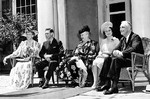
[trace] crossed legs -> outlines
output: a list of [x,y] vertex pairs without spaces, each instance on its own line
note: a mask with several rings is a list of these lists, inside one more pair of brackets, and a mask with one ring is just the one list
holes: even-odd
[[93,61],[92,70],[94,81],[92,87],[92,88],[96,88],[98,83],[99,79],[98,79],[103,65],[104,59],[105,58],[97,58]]
[[[48,85],[49,81],[52,76],[54,71],[58,65],[58,63],[57,62],[53,62],[49,64],[49,62],[45,60],[43,61],[38,62],[40,63],[35,64],[38,72],[38,77],[40,78],[39,87],[42,87],[43,89],[48,87]],[[43,69],[47,66],[49,66],[48,70],[46,74],[46,77],[44,77],[45,70]]]

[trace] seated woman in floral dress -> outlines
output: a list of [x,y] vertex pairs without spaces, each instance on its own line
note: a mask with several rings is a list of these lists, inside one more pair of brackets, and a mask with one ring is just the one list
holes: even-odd
[[26,35],[27,39],[27,40],[21,42],[19,46],[16,51],[15,51],[11,54],[5,57],[3,61],[5,65],[6,64],[8,63],[6,63],[7,59],[12,58],[19,57],[19,59],[15,66],[15,67],[12,68],[10,74],[10,86],[8,87],[11,87],[16,90],[27,89],[31,82],[32,68],[31,56],[32,57],[38,57],[40,49],[40,44],[34,40],[33,39],[33,38],[35,34],[33,31],[27,31]]
[[90,58],[95,58],[95,57],[97,54],[99,49],[98,44],[97,42],[91,39],[90,38],[90,27],[89,29],[88,25],[85,25],[80,31],[79,29],[79,34],[81,38],[81,40],[77,46],[74,51],[74,55],[72,56],[68,62],[68,70],[70,71],[72,78],[73,83],[74,81],[74,86],[78,85],[79,83],[79,87],[84,87],[87,79],[88,74],[87,69],[88,71],[87,60]]
[[96,86],[98,82],[98,77],[101,71],[103,64],[105,58],[110,56],[113,50],[119,43],[119,39],[115,37],[113,37],[113,33],[112,28],[113,26],[111,22],[106,22],[102,24],[101,29],[102,34],[103,32],[104,38],[101,42],[100,46],[100,50],[97,57],[96,58],[93,62],[92,70],[93,74],[94,81],[92,87],[92,88],[96,88]]

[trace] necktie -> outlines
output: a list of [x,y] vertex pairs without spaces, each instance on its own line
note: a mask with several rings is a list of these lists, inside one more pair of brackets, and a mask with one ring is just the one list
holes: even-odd
[[125,50],[126,46],[126,37],[123,42],[124,43],[123,46],[123,50]]

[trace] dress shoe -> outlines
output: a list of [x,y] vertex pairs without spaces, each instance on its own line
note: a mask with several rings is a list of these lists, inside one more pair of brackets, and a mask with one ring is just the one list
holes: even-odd
[[44,84],[42,87],[42,89],[45,89],[49,87],[49,85],[48,84]]
[[107,80],[105,84],[101,86],[96,89],[98,91],[108,90],[110,88],[111,84],[110,80],[108,80],[108,82]]
[[44,85],[44,81],[39,81],[39,87],[42,87]]
[[118,93],[118,88],[116,86],[115,88],[111,88],[103,93],[105,94],[103,95],[110,95],[108,94]]
[[109,85],[105,85],[101,86],[95,89],[98,91],[108,90],[110,87]]
[[49,80],[45,80],[45,82],[43,86],[42,85],[42,89],[48,88],[49,87],[48,82],[49,84]]
[[71,82],[71,87],[75,87],[80,85],[74,81]]

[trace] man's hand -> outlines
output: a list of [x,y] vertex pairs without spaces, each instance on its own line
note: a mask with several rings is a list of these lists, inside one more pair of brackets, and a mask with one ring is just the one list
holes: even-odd
[[50,61],[50,58],[53,56],[51,55],[45,54],[44,57],[47,61]]
[[114,56],[118,57],[122,57],[123,56],[122,52],[118,50],[114,50],[113,53]]

